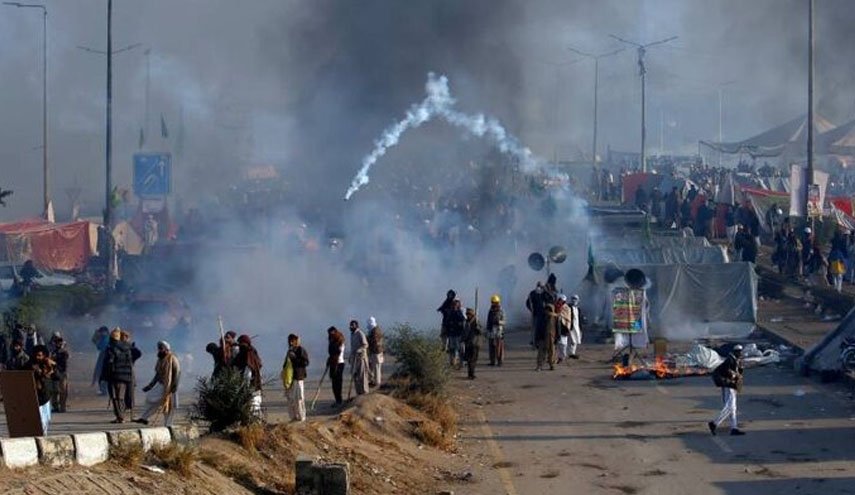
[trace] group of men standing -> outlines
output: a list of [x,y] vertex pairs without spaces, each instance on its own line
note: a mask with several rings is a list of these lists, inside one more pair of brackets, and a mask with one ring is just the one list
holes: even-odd
[[165,426],[171,426],[178,406],[178,388],[180,381],[180,364],[177,356],[172,352],[171,345],[165,341],[158,342],[156,346],[157,354],[154,377],[142,390],[145,394],[146,409],[141,416],[134,418],[136,376],[134,366],[143,354],[132,341],[130,333],[117,327],[110,331],[105,326],[96,330],[96,337],[106,333],[109,339],[98,358],[97,380],[106,385],[107,390],[115,418],[110,422],[120,424],[130,420],[145,425],[149,424],[151,417],[162,413]]
[[546,284],[537,283],[535,289],[530,292],[526,302],[526,308],[530,311],[532,319],[532,338],[531,343],[537,350],[537,356],[536,371],[541,371],[547,364],[550,370],[555,370],[555,364],[561,363],[568,359],[578,359],[578,347],[582,341],[582,335],[581,330],[582,318],[579,308],[579,295],[574,295],[569,298],[557,289],[557,278],[554,274],[550,274]]
[[467,368],[467,375],[469,379],[475,379],[475,372],[480,351],[482,335],[486,335],[489,352],[489,366],[502,366],[504,355],[504,336],[505,318],[500,296],[496,294],[491,296],[491,306],[487,316],[486,329],[482,328],[478,320],[476,311],[472,308],[466,308],[465,313],[462,309],[462,303],[454,290],[449,290],[444,301],[437,310],[442,316],[441,330],[440,335],[444,350],[448,353],[450,366],[460,368],[465,361]]
[[54,332],[47,344],[34,325],[26,325],[16,324],[11,333],[11,345],[7,347],[5,335],[0,341],[0,368],[12,371],[33,371],[34,375],[39,408],[43,428],[46,433],[52,413],[63,413],[67,411],[69,349],[61,332]]
[[[349,357],[346,352],[346,339],[343,333],[334,326],[327,328],[328,344],[328,353],[324,375],[329,374],[336,408],[344,404],[343,387],[346,361],[350,364],[351,375],[347,395],[349,401],[352,392],[361,395],[369,392],[372,387],[376,388],[382,386],[382,368],[384,361],[385,344],[383,332],[373,316],[368,319],[368,334],[361,329],[357,320],[350,320],[349,327],[351,338],[351,349]],[[282,377],[291,421],[303,422],[306,418],[305,393],[305,383],[309,361],[309,354],[301,344],[299,336],[292,334],[288,338],[289,346],[283,366]]]

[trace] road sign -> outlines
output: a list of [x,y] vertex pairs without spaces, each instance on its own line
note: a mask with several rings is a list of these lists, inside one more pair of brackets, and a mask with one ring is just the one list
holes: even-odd
[[133,156],[133,190],[136,195],[140,197],[165,196],[171,192],[171,153],[156,153],[135,153]]

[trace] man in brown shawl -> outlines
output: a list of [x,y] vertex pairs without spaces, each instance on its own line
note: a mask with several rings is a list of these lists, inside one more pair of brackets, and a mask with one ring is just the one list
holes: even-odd
[[147,425],[151,416],[158,413],[163,413],[166,426],[171,426],[173,421],[174,413],[178,406],[177,392],[180,379],[180,365],[178,359],[171,351],[171,347],[168,342],[162,341],[157,343],[157,352],[158,360],[155,366],[155,375],[151,382],[143,389],[146,394],[147,410],[135,422]]

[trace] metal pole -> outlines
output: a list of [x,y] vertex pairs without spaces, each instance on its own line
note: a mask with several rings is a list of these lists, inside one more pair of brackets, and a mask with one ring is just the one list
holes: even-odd
[[644,48],[639,46],[638,53],[639,64],[641,73],[641,148],[640,152],[641,172],[647,172],[646,163],[645,151],[646,139],[646,98],[645,93],[646,71],[643,65]]
[[151,48],[145,50],[146,62],[146,71],[145,94],[145,122],[144,126],[145,128],[144,133],[145,139],[149,137],[150,106],[150,56]]
[[48,159],[48,140],[47,107],[47,38],[46,34],[47,24],[47,10],[45,6],[43,10],[43,103],[43,182],[44,206],[45,217],[48,214],[50,202],[50,189]]
[[814,27],[814,0],[809,0],[809,41],[808,64],[809,68],[808,79],[808,101],[807,130],[807,165],[805,185],[805,218],[808,219],[808,201],[810,193],[810,187],[814,182],[814,50],[815,46]]
[[[718,142],[721,143],[723,142],[723,132],[722,128],[723,114],[723,91],[720,87],[718,90],[719,106],[719,115]],[[721,149],[718,152],[718,166],[721,167],[722,155]]]
[[602,182],[600,176],[600,172],[597,160],[598,109],[599,57],[595,57],[594,84],[593,126],[592,157],[596,179],[597,189],[596,191],[598,200],[602,200]]
[[106,201],[104,219],[105,230],[108,237],[107,248],[107,290],[111,292],[115,284],[114,275],[114,246],[112,235],[113,208],[112,203],[112,162],[111,158],[112,144],[111,128],[112,124],[112,0],[107,0],[107,77],[106,100],[106,131],[105,154],[106,171],[105,196]]
[[659,151],[659,155],[662,156],[664,155],[664,112],[660,107],[660,122]]

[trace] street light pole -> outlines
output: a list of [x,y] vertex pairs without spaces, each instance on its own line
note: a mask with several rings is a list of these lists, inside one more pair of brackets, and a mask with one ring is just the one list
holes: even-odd
[[657,45],[663,44],[677,39],[677,36],[649,43],[643,45],[632,41],[629,41],[614,35],[609,35],[613,38],[623,43],[636,47],[638,60],[639,72],[641,80],[641,139],[640,162],[642,173],[647,171],[645,154],[646,146],[646,68],[644,62],[644,58],[647,48]]
[[50,188],[48,158],[48,148],[47,139],[48,135],[47,124],[47,41],[46,37],[47,21],[47,10],[45,5],[41,4],[26,4],[18,2],[2,2],[6,5],[21,8],[30,8],[41,9],[43,16],[42,65],[43,78],[42,111],[42,148],[43,170],[43,215],[48,218],[50,203]]
[[602,200],[601,182],[599,175],[599,169],[597,161],[598,116],[598,96],[599,74],[599,59],[615,55],[625,49],[619,49],[599,54],[593,54],[576,49],[572,47],[567,48],[577,54],[594,60],[594,87],[593,110],[593,128],[592,151],[592,161],[596,175],[597,191],[597,199]]
[[107,41],[106,54],[107,58],[106,121],[105,159],[106,169],[106,180],[104,225],[108,237],[107,248],[107,289],[110,293],[115,286],[114,259],[114,244],[112,236],[112,219],[113,215],[112,198],[112,81],[112,0],[107,0]]
[[805,183],[805,219],[809,218],[809,203],[811,186],[814,182],[814,55],[815,41],[814,18],[814,0],[809,0],[809,40],[808,63],[809,68],[808,77],[808,112],[806,126],[807,124],[807,165]]

